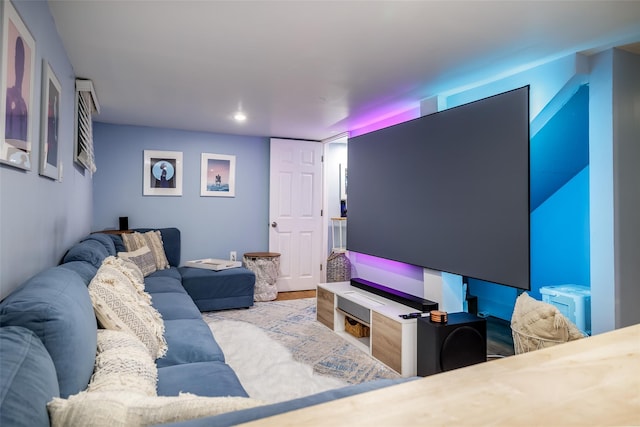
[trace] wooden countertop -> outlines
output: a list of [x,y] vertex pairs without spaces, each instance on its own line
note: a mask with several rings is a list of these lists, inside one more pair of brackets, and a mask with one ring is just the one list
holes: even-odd
[[247,423],[246,426],[435,426],[502,425],[506,426],[623,425],[640,425],[640,324],[541,350],[479,364],[409,382]]

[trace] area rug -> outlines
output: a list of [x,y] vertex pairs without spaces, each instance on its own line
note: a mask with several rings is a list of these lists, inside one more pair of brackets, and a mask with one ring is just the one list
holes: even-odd
[[[203,313],[204,320],[209,324],[225,354],[227,361],[237,373],[246,389],[252,387],[251,383],[265,381],[260,372],[273,372],[272,377],[277,377],[280,382],[289,383],[294,379],[293,370],[287,375],[286,369],[278,372],[280,362],[286,359],[279,352],[278,347],[285,348],[292,360],[307,367],[296,370],[295,375],[304,378],[302,372],[305,368],[314,379],[302,379],[300,383],[318,382],[311,390],[303,390],[301,396],[349,384],[356,384],[381,378],[400,378],[399,374],[379,362],[320,323],[316,321],[316,298],[308,298],[288,301],[257,302],[250,309],[230,310]],[[236,370],[235,365],[246,365]],[[243,323],[254,326],[248,329]],[[252,397],[263,398],[252,394],[247,390]]]

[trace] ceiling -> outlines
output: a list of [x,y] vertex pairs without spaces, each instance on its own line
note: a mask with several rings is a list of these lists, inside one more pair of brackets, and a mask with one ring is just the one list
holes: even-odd
[[[590,54],[616,46],[640,42],[640,1],[315,1],[113,0],[49,0],[51,12],[77,77],[92,79],[102,108],[97,121],[234,134],[321,140],[364,126],[383,117],[417,107],[421,99],[447,93],[508,73],[516,67],[532,66],[578,52]],[[231,116],[240,108],[249,118],[243,123],[236,123]],[[639,44],[628,47],[640,54]]]

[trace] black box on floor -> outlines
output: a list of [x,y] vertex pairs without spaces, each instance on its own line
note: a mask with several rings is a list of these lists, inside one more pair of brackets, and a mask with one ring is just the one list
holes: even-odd
[[487,347],[486,320],[470,313],[448,313],[448,321],[444,323],[436,323],[431,321],[429,317],[418,318],[417,326],[417,375],[426,376],[486,361]]

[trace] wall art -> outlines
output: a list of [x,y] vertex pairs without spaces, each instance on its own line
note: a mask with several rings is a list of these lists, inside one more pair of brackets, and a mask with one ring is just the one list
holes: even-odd
[[59,175],[58,166],[58,155],[59,133],[61,97],[61,85],[47,61],[43,60],[41,103],[41,128],[40,157],[39,174],[54,179],[58,179]]
[[35,40],[10,1],[3,1],[1,5],[2,11],[1,34],[0,87],[0,162],[9,164],[15,167],[27,170],[31,170],[32,132],[33,127],[32,122],[36,117],[34,105],[35,80]]
[[202,153],[201,164],[201,196],[226,197],[235,197],[235,166],[236,158],[232,155],[226,155],[206,153]]
[[143,195],[148,196],[182,196],[183,166],[183,152],[165,151],[144,150],[143,181]]

